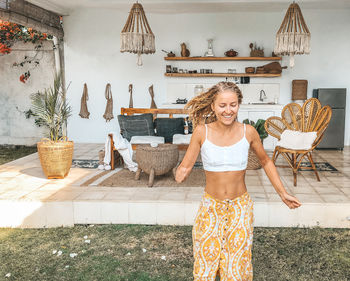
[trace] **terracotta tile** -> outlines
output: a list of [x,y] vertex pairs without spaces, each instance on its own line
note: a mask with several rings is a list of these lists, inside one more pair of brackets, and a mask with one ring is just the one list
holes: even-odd
[[334,195],[324,194],[319,195],[322,197],[325,202],[330,203],[338,203],[343,202],[350,203],[350,199],[347,196],[343,195]]
[[342,192],[337,188],[323,188],[315,187],[316,192],[321,195],[326,194],[332,194],[337,195],[335,194],[342,195]]
[[77,196],[83,193],[83,191],[66,191],[62,190],[57,192],[45,200],[52,201],[70,201],[74,200]]
[[91,192],[88,191],[81,193],[73,199],[77,201],[86,200],[100,200],[104,198],[106,196],[107,192],[103,191],[99,192]]
[[305,194],[295,193],[294,195],[300,200],[302,204],[305,203],[323,203],[325,202],[322,197],[316,194]]

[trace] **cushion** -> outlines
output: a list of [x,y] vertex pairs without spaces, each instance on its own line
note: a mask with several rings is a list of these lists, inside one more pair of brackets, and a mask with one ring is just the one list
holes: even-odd
[[165,142],[164,137],[156,136],[132,136],[131,139],[130,143],[133,144],[142,144],[159,143],[163,143]]
[[276,145],[285,148],[297,150],[307,150],[311,148],[313,143],[317,137],[317,132],[304,132],[289,130],[284,130],[282,134],[281,133],[281,138],[277,143]]
[[156,135],[158,136],[162,136],[165,138],[165,142],[168,143],[172,143],[174,134],[184,134],[184,119],[182,118],[158,118],[153,122],[155,123]]
[[118,120],[121,132],[121,135],[129,141],[130,141],[132,136],[154,136],[155,134],[154,129],[153,118],[153,114],[151,113],[147,113],[145,114],[136,115],[128,116],[122,115],[118,115]]
[[171,143],[176,144],[189,144],[192,136],[192,134],[186,134],[188,135],[180,134],[174,134],[173,137],[173,142]]

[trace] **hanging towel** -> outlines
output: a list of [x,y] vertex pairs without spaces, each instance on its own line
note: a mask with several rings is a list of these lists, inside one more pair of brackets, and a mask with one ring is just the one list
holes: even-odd
[[89,116],[90,114],[87,107],[87,100],[89,99],[88,94],[87,84],[85,83],[84,82],[84,86],[83,93],[81,99],[81,107],[79,115],[82,119],[83,118],[89,119]]
[[150,108],[157,108],[156,104],[154,100],[154,93],[153,86],[152,84],[149,88],[149,92],[152,100],[151,99],[151,104]]
[[105,97],[107,101],[105,112],[103,116],[106,120],[106,122],[109,121],[114,118],[113,113],[113,99],[112,97],[111,86],[109,82],[106,86],[105,93]]
[[133,96],[132,98],[133,90],[133,84],[129,84],[129,91],[130,95],[129,104],[129,108],[133,108]]
[[[114,146],[118,151],[122,157],[123,158],[125,167],[129,169],[131,171],[136,172],[138,167],[137,163],[133,162],[132,160],[132,156],[133,152],[131,144],[126,140],[128,139],[123,138],[120,133],[114,132],[110,132],[113,134],[113,138]],[[111,149],[110,138],[111,137],[107,136],[105,144],[105,151],[104,164],[106,165],[110,165],[111,159]]]

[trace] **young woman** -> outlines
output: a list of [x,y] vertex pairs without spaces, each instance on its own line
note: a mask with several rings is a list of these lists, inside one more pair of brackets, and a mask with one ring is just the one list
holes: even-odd
[[195,281],[199,280],[214,281],[218,271],[222,280],[241,280],[245,281],[253,279],[251,256],[253,233],[253,203],[247,191],[245,183],[245,174],[248,157],[248,151],[250,146],[258,157],[269,179],[282,200],[289,208],[294,209],[301,205],[298,199],[288,194],[283,186],[275,166],[270,158],[266,154],[257,132],[252,126],[243,124],[237,121],[238,110],[243,98],[240,90],[233,82],[221,82],[194,98],[187,104],[193,124],[194,130],[191,141],[183,160],[176,171],[176,181],[180,183],[189,175],[200,151],[206,178],[205,191],[193,227],[193,237],[194,263],[193,275]]

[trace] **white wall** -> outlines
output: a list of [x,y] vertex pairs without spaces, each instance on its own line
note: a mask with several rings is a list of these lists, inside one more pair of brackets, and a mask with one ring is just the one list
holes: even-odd
[[[32,145],[39,141],[44,134],[44,129],[34,126],[34,118],[26,119],[23,111],[28,110],[31,106],[30,95],[51,85],[53,81],[55,65],[54,54],[52,46],[52,42],[44,42],[43,51],[38,54],[38,58],[41,58],[38,67],[27,64],[23,67],[13,67],[14,62],[18,63],[23,61],[25,55],[32,56],[36,53],[33,51],[34,45],[31,43],[16,43],[13,47],[13,51],[9,54],[0,56],[0,144],[13,144]],[[19,81],[20,75],[30,69],[31,76],[25,84]]]
[[[276,13],[257,12],[243,13],[185,14],[172,15],[168,14],[149,14],[145,6],[147,18],[156,37],[156,54],[143,56],[144,65],[140,67],[136,65],[136,56],[132,54],[120,53],[120,33],[126,21],[127,13],[111,9],[89,9],[74,11],[64,19],[66,68],[67,82],[72,82],[67,95],[75,112],[69,121],[68,132],[71,139],[78,142],[104,142],[107,132],[118,129],[116,117],[120,112],[120,107],[127,107],[129,100],[128,86],[131,82],[134,86],[134,107],[149,107],[151,102],[148,90],[149,85],[154,84],[155,100],[158,105],[166,102],[166,83],[215,83],[221,80],[216,78],[164,78],[165,66],[168,62],[164,61],[162,49],[175,51],[179,55],[181,42],[186,42],[191,52],[191,56],[202,56],[207,48],[207,39],[214,38],[213,48],[216,56],[222,56],[225,51],[232,48],[239,52],[239,56],[249,56],[249,43],[254,42],[265,48],[265,56],[270,55],[274,45],[276,33],[282,21],[285,11]],[[349,77],[350,65],[350,39],[347,35],[350,28],[350,10],[303,10],[304,17],[312,35],[310,55],[296,56],[294,69],[284,70],[281,78],[252,78],[250,83],[280,83],[280,103],[285,104],[291,101],[291,80],[296,79],[305,79],[309,80],[308,97],[311,97],[313,88],[338,87],[347,88],[348,93],[346,127],[350,126],[350,81]],[[172,64],[187,68],[212,68],[216,72],[225,71],[229,68],[236,68],[238,73],[244,71],[245,66],[259,66],[267,62],[178,62]],[[104,95],[105,84],[111,83],[114,102],[114,119],[107,124],[103,118],[106,102]],[[89,94],[88,108],[91,114],[89,120],[78,117],[84,81],[88,84]],[[345,145],[350,145],[350,132],[346,129]],[[288,65],[290,60],[285,56],[281,65]]]

